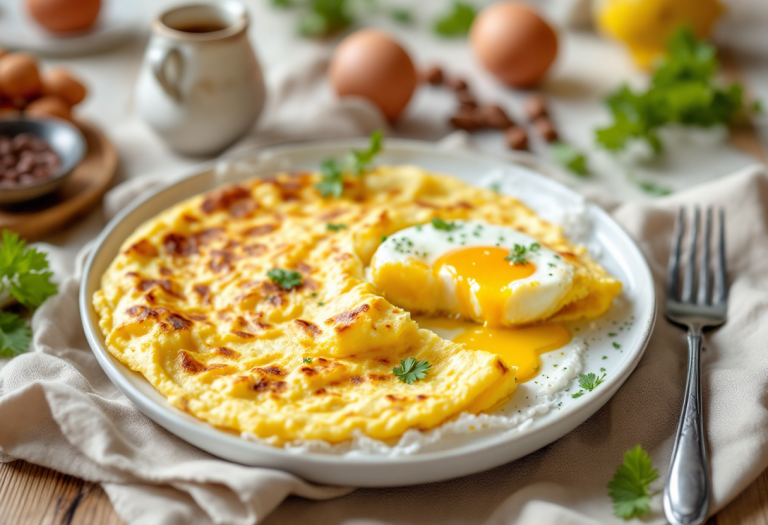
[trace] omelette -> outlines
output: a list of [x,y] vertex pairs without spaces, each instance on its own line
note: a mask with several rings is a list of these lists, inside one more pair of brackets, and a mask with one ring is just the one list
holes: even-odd
[[[530,379],[534,365],[523,375],[503,352],[493,350],[499,341],[527,341],[539,352],[558,347],[571,337],[562,322],[595,318],[605,314],[622,285],[589,257],[584,247],[570,243],[560,228],[543,221],[517,200],[412,166],[379,166],[358,177],[346,177],[341,198],[323,198],[316,187],[321,175],[313,172],[283,173],[226,186],[181,202],[143,224],[127,240],[105,274],[93,301],[109,352],[130,369],[143,375],[173,405],[221,429],[254,434],[278,446],[295,440],[322,440],[339,444],[358,432],[383,441],[397,440],[408,429],[429,430],[463,413],[491,412],[511,398],[519,381]],[[421,318],[464,326],[462,335],[453,340],[440,338]]]

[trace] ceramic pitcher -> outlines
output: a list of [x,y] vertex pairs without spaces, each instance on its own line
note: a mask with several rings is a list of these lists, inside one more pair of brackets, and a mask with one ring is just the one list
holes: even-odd
[[261,69],[247,37],[248,13],[242,3],[232,0],[213,4],[191,4],[174,8],[161,14],[153,23],[152,34],[138,79],[136,97],[138,111],[146,122],[172,149],[187,155],[211,155],[219,152],[242,136],[252,128],[262,109],[265,98],[265,88]]

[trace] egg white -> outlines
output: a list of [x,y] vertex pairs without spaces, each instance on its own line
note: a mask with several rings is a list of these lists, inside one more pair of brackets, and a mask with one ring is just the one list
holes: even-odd
[[[524,258],[536,267],[534,273],[525,278],[512,281],[509,285],[504,307],[505,324],[512,325],[529,323],[546,318],[554,314],[560,302],[570,290],[573,282],[573,268],[555,252],[543,246],[531,252],[530,247],[539,243],[536,239],[511,228],[474,221],[458,221],[452,221],[456,228],[450,231],[438,229],[431,223],[406,228],[388,237],[378,248],[371,262],[371,275],[375,276],[378,268],[388,264],[397,264],[405,266],[418,262],[433,268],[438,259],[445,254],[463,247],[480,246],[498,246],[511,251],[516,244],[528,248]],[[439,307],[425,308],[425,311],[437,310],[448,315],[455,315],[460,312],[457,285],[452,275],[443,267],[437,275],[443,291]],[[470,291],[473,310],[473,320],[482,323],[485,317],[474,291]],[[433,286],[434,282],[426,283],[414,282],[413,286]],[[426,278],[435,279],[433,272]]]

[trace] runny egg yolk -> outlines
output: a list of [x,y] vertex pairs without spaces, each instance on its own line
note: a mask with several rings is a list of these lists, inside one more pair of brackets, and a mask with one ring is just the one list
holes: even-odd
[[439,329],[460,333],[450,338],[455,342],[466,345],[469,349],[482,350],[500,355],[507,364],[518,367],[516,375],[518,382],[523,383],[535,377],[541,366],[540,355],[562,347],[569,343],[572,336],[568,329],[562,325],[553,323],[514,328],[493,328],[446,318],[419,319],[420,327],[432,330]]
[[514,264],[505,259],[509,254],[509,250],[500,247],[478,246],[472,246],[451,251],[440,257],[433,266],[436,275],[447,270],[456,284],[457,296],[462,316],[471,317],[474,309],[471,292],[473,292],[488,326],[502,326],[504,318],[504,304],[509,295],[509,285],[514,281],[527,278],[535,272],[536,268],[532,263]]

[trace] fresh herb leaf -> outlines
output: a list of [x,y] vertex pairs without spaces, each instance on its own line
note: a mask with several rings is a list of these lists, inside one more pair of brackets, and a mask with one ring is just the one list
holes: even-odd
[[337,231],[348,228],[345,224],[337,224],[327,223],[326,228],[327,230],[332,231]]
[[322,197],[332,196],[339,198],[343,191],[343,168],[337,159],[330,158],[322,160],[320,168],[321,180],[315,185]]
[[475,7],[471,4],[459,1],[455,1],[452,6],[450,11],[438,18],[435,22],[433,28],[438,35],[445,37],[459,37],[467,35],[473,22],[477,12]]
[[383,134],[380,130],[376,130],[371,134],[369,147],[367,150],[359,151],[354,150],[350,152],[347,159],[347,163],[349,167],[349,171],[355,176],[359,175],[366,170],[377,154],[381,152],[382,148],[382,144]]
[[638,445],[625,453],[623,464],[618,466],[611,482],[606,485],[613,503],[614,515],[623,519],[639,518],[650,512],[650,499],[653,494],[649,490],[649,485],[658,478],[658,470],[652,467],[652,460],[644,449]]
[[600,377],[593,373],[587,374],[579,374],[579,386],[591,392],[600,384],[604,381],[606,375],[604,374]]
[[0,248],[0,293],[7,292],[20,303],[28,308],[35,308],[39,306],[49,297],[57,293],[57,285],[50,280],[53,274],[49,269],[49,264],[45,253],[39,251],[35,248],[27,248],[25,241],[19,238],[18,234],[9,230],[3,230]]
[[296,271],[277,268],[274,268],[266,272],[271,281],[278,285],[285,290],[290,290],[301,285],[302,283],[302,277],[300,273]]
[[440,230],[450,232],[460,228],[460,225],[457,225],[455,221],[446,221],[440,218],[432,218],[431,222],[435,230]]
[[585,155],[569,144],[562,142],[554,142],[551,146],[550,152],[553,160],[575,174],[583,177],[589,175],[589,171]]
[[312,362],[312,358],[308,357],[304,357],[306,358],[303,358],[303,362],[308,364]]
[[400,366],[392,368],[394,375],[402,382],[409,384],[424,378],[431,367],[430,363],[426,361],[417,361],[414,357],[409,357],[405,360],[400,360]]
[[8,312],[0,312],[0,358],[7,357],[14,357],[28,351],[31,340],[31,330],[25,321],[14,313]]
[[584,395],[585,394],[583,390],[580,390],[580,391],[572,395],[571,397],[575,399],[580,397]]
[[389,13],[392,19],[397,22],[404,25],[408,25],[412,24],[414,19],[412,11],[406,8],[393,8]]
[[[298,30],[301,35],[309,37],[322,37],[331,35],[339,32],[343,30],[353,23],[354,19],[349,0],[309,0],[308,5],[303,6],[308,10],[300,16],[298,23]],[[296,5],[294,1],[288,1],[289,6]]]
[[351,151],[347,156],[345,164],[341,162],[337,159],[329,158],[323,160],[320,167],[321,179],[315,186],[323,197],[332,196],[338,198],[342,195],[344,187],[344,174],[348,172],[356,176],[360,176],[367,168],[374,158],[382,150],[382,141],[383,135],[381,131],[377,130],[372,133],[370,137],[370,145],[367,150],[359,151]]
[[611,344],[615,347],[613,348],[620,349],[621,347],[621,345],[619,343],[615,342],[614,342]]
[[504,258],[505,260],[510,262],[514,265],[521,264],[527,264],[526,255],[530,252],[536,253],[540,248],[539,243],[533,243],[530,247],[526,248],[526,247],[518,244],[514,244],[514,247],[510,250],[510,254]]
[[668,56],[660,62],[653,74],[650,87],[645,92],[635,92],[625,85],[607,97],[606,101],[613,118],[612,124],[595,131],[598,144],[611,151],[622,151],[631,140],[645,141],[657,155],[663,148],[657,132],[662,126],[673,123],[706,128],[722,124],[728,125],[750,110],[754,110],[754,104],[748,108],[744,104],[742,86],[735,83],[724,87],[719,85],[715,78],[719,67],[714,46],[705,40],[698,40],[689,28],[682,27],[672,35],[668,43]]
[[636,181],[639,188],[646,193],[651,195],[658,196],[664,196],[672,194],[672,189],[657,184],[649,181]]

